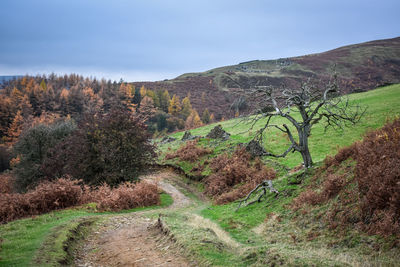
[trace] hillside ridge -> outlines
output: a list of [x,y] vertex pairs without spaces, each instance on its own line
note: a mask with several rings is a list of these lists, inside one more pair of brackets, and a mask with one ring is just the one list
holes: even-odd
[[192,106],[201,114],[206,107],[215,115],[216,119],[231,118],[236,114],[231,108],[232,103],[242,95],[248,89],[257,85],[271,86],[279,90],[283,87],[295,87],[309,78],[321,81],[327,80],[332,74],[332,69],[334,65],[340,81],[340,85],[346,93],[367,91],[388,84],[400,83],[400,37],[378,40],[344,46],[324,52],[294,57],[266,60],[252,60],[233,65],[219,67],[202,72],[182,74],[174,79],[154,82],[133,82],[132,84],[139,87],[143,86],[155,90],[168,90],[171,95],[175,94],[182,98],[190,94]]

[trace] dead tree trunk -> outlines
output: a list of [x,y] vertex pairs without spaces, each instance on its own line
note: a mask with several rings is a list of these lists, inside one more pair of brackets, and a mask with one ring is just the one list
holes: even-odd
[[[303,83],[300,88],[296,90],[284,89],[280,97],[275,97],[271,90],[266,90],[265,86],[256,91],[268,100],[252,118],[253,126],[261,119],[267,119],[266,124],[258,132],[255,138],[262,143],[264,131],[268,128],[275,128],[281,131],[287,135],[290,141],[289,147],[281,154],[275,154],[270,152],[266,152],[262,155],[277,157],[284,157],[290,152],[299,152],[302,156],[304,168],[311,168],[313,163],[309,147],[308,139],[311,133],[311,129],[316,123],[325,122],[325,129],[330,126],[334,128],[342,128],[349,123],[353,124],[357,123],[365,112],[365,108],[363,109],[356,105],[351,105],[348,100],[340,96],[336,80],[335,79],[326,85],[323,91],[310,83]],[[296,129],[298,136],[297,140],[292,134],[291,129],[285,124],[281,125],[276,125],[271,122],[273,117],[281,117],[287,120]],[[264,107],[272,104],[274,111],[265,111]],[[300,114],[300,118],[292,113]]]

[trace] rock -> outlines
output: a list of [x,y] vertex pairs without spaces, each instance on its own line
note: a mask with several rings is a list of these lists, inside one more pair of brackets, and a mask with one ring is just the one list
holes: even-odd
[[199,138],[201,137],[199,136],[194,136],[189,132],[191,131],[185,131],[185,132],[181,140],[183,141],[192,140]]
[[230,138],[230,134],[223,130],[221,125],[218,125],[212,129],[207,135],[206,137],[208,138],[217,139],[228,140]]
[[160,142],[162,144],[169,143],[175,141],[176,141],[176,139],[172,137],[167,136],[163,138]]
[[252,157],[254,157],[261,156],[267,152],[265,150],[262,146],[258,141],[254,140],[251,140],[246,146],[246,151],[248,151]]

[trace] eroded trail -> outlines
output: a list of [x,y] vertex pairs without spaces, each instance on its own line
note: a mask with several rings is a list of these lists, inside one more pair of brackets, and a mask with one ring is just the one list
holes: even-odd
[[[83,248],[76,257],[75,262],[77,266],[194,266],[195,264],[190,262],[179,253],[178,249],[173,249],[174,244],[169,237],[164,235],[155,226],[155,220],[149,219],[146,215],[156,212],[153,210],[121,215],[113,216],[104,221],[86,241]],[[142,177],[143,179],[156,182],[164,191],[172,196],[174,203],[167,208],[161,209],[177,209],[192,205],[192,200],[186,196],[168,181],[173,178],[175,174],[168,172],[163,172]]]

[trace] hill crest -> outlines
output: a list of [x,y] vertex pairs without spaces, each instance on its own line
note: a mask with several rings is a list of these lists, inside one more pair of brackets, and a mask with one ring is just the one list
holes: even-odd
[[133,84],[155,90],[168,90],[171,94],[175,94],[182,98],[190,93],[192,106],[201,113],[206,107],[219,119],[223,117],[228,118],[233,117],[235,112],[230,108],[233,102],[248,89],[256,85],[271,86],[275,88],[290,87],[297,87],[301,82],[311,78],[324,81],[328,79],[332,73],[332,69],[334,65],[339,78],[341,86],[346,93],[366,91],[388,84],[400,83],[400,37],[373,41],[357,44],[344,46],[325,52],[295,57],[283,58],[272,60],[252,60],[234,65],[219,67],[204,72],[183,74],[174,79],[155,82],[134,82]]

